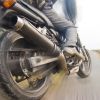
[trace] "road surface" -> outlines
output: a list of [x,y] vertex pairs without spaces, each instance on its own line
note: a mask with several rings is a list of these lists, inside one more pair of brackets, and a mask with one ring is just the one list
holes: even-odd
[[[63,74],[62,73],[55,76],[52,75],[52,78],[55,80],[52,80],[52,87],[51,85],[48,91],[46,94],[41,100],[100,100],[100,54],[99,54],[95,52],[90,52],[92,60],[92,70],[91,74],[88,78],[84,79],[79,78],[77,75],[71,75],[68,77],[63,77]],[[4,90],[3,92],[1,88],[0,90],[0,100],[11,100],[6,94],[5,96]]]
[[[100,55],[98,53],[94,52],[90,52],[92,60],[92,72],[90,76],[88,78],[84,79],[79,78],[77,75],[72,75],[67,78],[68,77],[63,77],[65,78],[61,80],[63,81],[57,83],[57,80],[55,83],[54,82],[51,88],[49,89],[48,93],[44,96],[42,100],[100,100]],[[59,81],[62,79],[60,78],[59,78]]]

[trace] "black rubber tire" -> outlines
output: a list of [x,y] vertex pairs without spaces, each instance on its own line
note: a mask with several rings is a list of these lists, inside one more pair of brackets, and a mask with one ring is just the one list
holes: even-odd
[[39,100],[40,97],[44,95],[43,94],[47,91],[49,84],[50,86],[50,80],[48,75],[45,79],[45,83],[37,90],[34,90],[34,91],[30,93],[31,92],[24,91],[18,87],[18,86],[14,81],[11,76],[10,72],[6,64],[6,58],[7,52],[4,51],[7,50],[8,50],[10,46],[11,45],[12,45],[14,41],[20,37],[20,38],[24,38],[18,34],[14,32],[10,32],[8,33],[7,33],[3,39],[0,44],[0,49],[2,52],[0,54],[0,82],[2,87],[8,95],[12,97],[12,100]]
[[[84,61],[79,68],[79,70],[77,74],[82,78],[85,78],[89,76],[91,72],[91,67],[92,67],[90,54],[88,53],[90,52],[85,49],[86,53],[88,57],[88,62]],[[83,68],[84,66],[85,70],[83,70]],[[87,70],[86,68],[87,66]]]

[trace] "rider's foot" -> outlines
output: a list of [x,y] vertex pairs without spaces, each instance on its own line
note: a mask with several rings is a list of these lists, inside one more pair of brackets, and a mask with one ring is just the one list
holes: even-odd
[[83,55],[77,51],[76,47],[65,47],[63,50],[64,55],[67,56],[71,56],[76,55],[79,59],[83,59],[84,60],[85,59]]

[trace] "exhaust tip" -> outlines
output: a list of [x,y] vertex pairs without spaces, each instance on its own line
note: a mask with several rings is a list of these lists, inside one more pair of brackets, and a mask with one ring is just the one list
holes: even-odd
[[16,31],[21,29],[23,27],[24,23],[23,19],[19,17],[16,15],[10,15],[12,14],[6,16],[1,20],[3,20],[2,23],[3,21],[2,25],[3,27],[8,28],[14,28]]
[[14,27],[16,30],[17,31],[21,29],[23,27],[24,23],[23,19],[19,17],[15,16],[14,17]]

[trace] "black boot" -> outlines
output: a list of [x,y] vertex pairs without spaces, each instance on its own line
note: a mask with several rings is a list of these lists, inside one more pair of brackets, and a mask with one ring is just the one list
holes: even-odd
[[85,58],[82,54],[77,51],[76,47],[72,46],[67,46],[69,47],[64,47],[63,52],[65,56],[71,56],[75,55],[80,59],[86,60],[85,59]]

